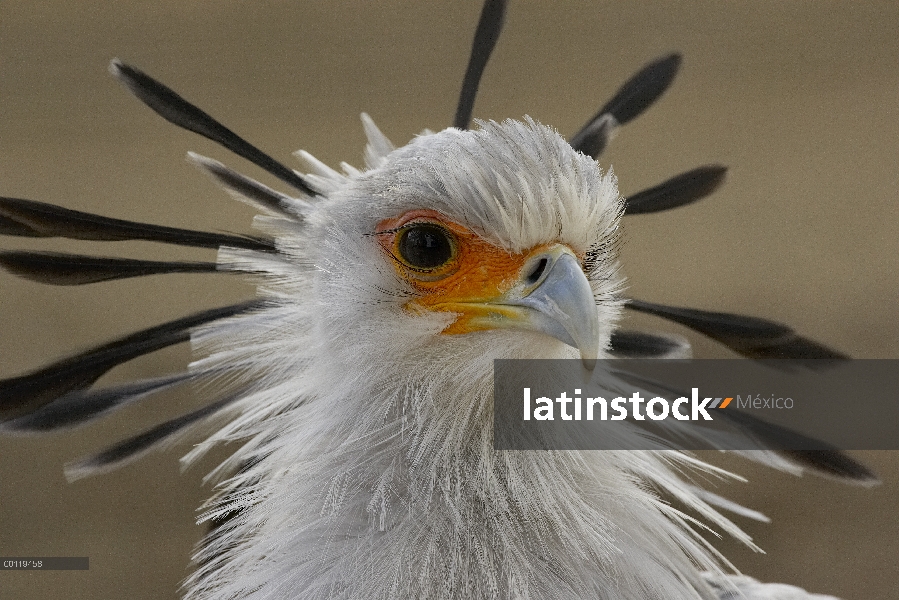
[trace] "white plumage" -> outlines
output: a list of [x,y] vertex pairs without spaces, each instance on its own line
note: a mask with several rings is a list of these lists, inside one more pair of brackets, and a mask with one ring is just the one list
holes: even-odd
[[[201,359],[191,366],[197,378],[215,378],[226,396],[213,432],[184,459],[189,463],[218,443],[239,440],[243,445],[210,476],[221,483],[204,516],[218,524],[197,553],[198,569],[187,585],[187,597],[201,600],[248,598],[472,598],[670,600],[691,599],[824,600],[792,586],[763,584],[737,574],[696,532],[706,523],[752,546],[752,541],[717,510],[721,508],[749,516],[759,515],[694,486],[689,473],[725,478],[735,477],[681,452],[632,452],[494,451],[492,443],[492,361],[496,358],[604,358],[626,299],[616,252],[619,222],[625,208],[612,174],[549,128],[530,120],[481,123],[473,132],[456,128],[424,134],[397,150],[364,114],[367,170],[344,166],[341,174],[301,152],[312,172],[299,179],[302,193],[294,198],[251,182],[248,189],[223,165],[196,155],[193,160],[220,180],[232,194],[263,209],[256,227],[274,240],[274,249],[220,244],[218,269],[249,273],[269,303],[188,328]],[[398,239],[416,223],[454,232],[453,251],[471,242],[518,267],[505,272],[487,260],[471,263],[474,270],[454,289],[431,288],[433,268],[411,268],[383,239]],[[577,259],[590,296],[590,322],[567,322],[571,312],[521,307],[545,281],[557,266]],[[138,96],[165,117],[209,137],[208,123],[192,113],[186,126],[169,106],[159,109],[141,73],[115,62],[112,69]],[[476,305],[503,306],[494,314],[459,315],[459,289]],[[753,456],[775,467],[800,472],[803,467],[768,453]],[[93,458],[68,470],[74,478],[103,467]],[[606,114],[593,123],[608,138],[619,121]],[[20,205],[1,215],[30,228]],[[497,288],[485,288],[464,286],[484,280]],[[451,295],[455,304],[430,300]]]
[[[231,420],[206,443],[250,438],[225,467],[240,472],[225,483],[206,516],[237,512],[198,555],[202,567],[192,579],[190,598],[563,598],[678,599],[719,597],[704,581],[711,580],[726,594],[740,587],[753,598],[809,598],[797,590],[729,580],[721,571],[722,559],[694,533],[695,523],[657,495],[676,498],[703,520],[751,544],[746,535],[703,500],[678,472],[686,469],[728,476],[681,453],[497,451],[492,450],[492,359],[577,357],[577,350],[542,334],[510,329],[442,336],[453,314],[410,312],[407,303],[421,293],[400,278],[372,235],[380,221],[413,209],[433,209],[510,253],[557,241],[582,254],[596,248],[613,249],[622,208],[615,180],[550,129],[534,122],[483,123],[478,131],[449,130],[422,136],[394,152],[367,118],[369,170],[342,175],[320,166],[309,179],[324,196],[313,205],[297,205],[298,218],[260,217],[259,226],[274,234],[284,260],[258,262],[246,252],[221,251],[221,264],[260,273],[262,293],[278,300],[278,307],[208,328],[196,338],[201,350],[213,352],[195,368],[244,368],[255,390],[230,408]],[[587,273],[597,304],[603,349],[619,317],[622,282],[615,253],[606,251]]]

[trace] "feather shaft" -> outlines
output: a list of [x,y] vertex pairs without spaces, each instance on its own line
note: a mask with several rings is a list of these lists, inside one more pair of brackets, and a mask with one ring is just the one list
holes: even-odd
[[188,152],[188,159],[211,177],[215,181],[233,195],[267,212],[297,220],[298,214],[298,208],[308,209],[309,205],[303,201],[283,194],[229,168],[222,163],[192,152]]
[[506,0],[487,0],[484,4],[474,37],[473,44],[462,86],[453,125],[460,129],[468,129],[472,114],[475,99],[483,72],[497,42],[504,23],[507,4]]
[[570,139],[570,143],[575,149],[595,158],[601,153],[611,136],[614,129],[629,122],[638,116],[659,99],[672,83],[679,69],[682,59],[681,54],[673,53],[646,65],[626,82],[606,104],[589,120],[587,124]]
[[63,286],[88,284],[107,281],[160,274],[183,273],[217,273],[217,263],[205,262],[168,262],[99,257],[60,253],[40,252],[7,251],[0,253],[0,266],[15,275],[33,281],[46,284]]
[[632,310],[654,315],[680,324],[719,342],[743,356],[758,359],[779,358],[802,359],[822,359],[820,366],[826,367],[830,361],[847,360],[848,356],[814,341],[796,334],[790,327],[770,320],[728,313],[704,311],[690,308],[675,307],[635,300],[631,300],[624,306]]
[[0,217],[18,224],[21,232],[17,233],[15,228],[0,228],[0,233],[8,235],[24,235],[34,237],[56,237],[92,241],[124,241],[141,240],[196,247],[217,248],[223,246],[230,246],[265,252],[274,251],[273,243],[269,240],[258,238],[198,231],[143,223],[106,217],[65,208],[51,204],[16,198],[0,197]]
[[219,144],[234,153],[246,159],[305,194],[314,195],[313,191],[301,176],[245,140],[171,89],[139,70],[129,66],[116,59],[110,63],[110,72],[118,79],[140,100],[155,112],[168,121],[182,128],[198,134]]
[[16,418],[33,411],[74,390],[87,388],[108,371],[122,363],[166,347],[189,340],[192,329],[201,325],[233,316],[259,308],[265,304],[261,299],[200,312],[128,335],[97,347],[53,363],[26,375],[0,380],[0,419]]
[[181,373],[175,375],[139,381],[99,390],[75,390],[64,395],[33,412],[0,424],[0,431],[20,433],[41,433],[74,427],[96,420],[118,409],[152,394],[166,390],[203,374]]
[[141,456],[164,443],[173,441],[179,435],[198,422],[215,414],[242,397],[243,390],[194,411],[160,424],[142,433],[122,441],[95,455],[75,462],[66,466],[65,473],[70,482],[91,475],[116,468]]
[[671,178],[653,187],[641,191],[627,197],[625,215],[656,213],[686,205],[697,201],[713,193],[723,183],[727,168],[720,165],[708,165],[685,172]]

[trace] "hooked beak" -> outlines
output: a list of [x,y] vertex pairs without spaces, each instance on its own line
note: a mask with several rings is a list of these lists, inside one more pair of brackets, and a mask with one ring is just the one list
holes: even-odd
[[[537,269],[543,264],[543,270],[535,283],[519,290],[517,286],[511,290],[503,301],[503,305],[521,308],[520,318],[517,327],[547,334],[579,350],[584,367],[589,371],[593,371],[599,350],[599,327],[598,314],[592,290],[577,258],[568,251],[561,251],[557,249],[537,257]],[[522,295],[516,298],[517,292]]]
[[592,372],[599,352],[599,319],[592,290],[576,256],[566,246],[558,245],[529,257],[522,270],[518,281],[506,292],[499,297],[488,301],[468,304],[465,319],[470,330],[508,328],[540,332],[555,338],[579,350],[585,368]]

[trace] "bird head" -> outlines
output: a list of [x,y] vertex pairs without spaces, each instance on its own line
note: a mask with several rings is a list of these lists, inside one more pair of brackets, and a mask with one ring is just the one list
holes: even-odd
[[[603,173],[596,161],[578,152],[552,129],[531,120],[481,123],[479,130],[450,129],[418,137],[407,145],[372,160],[374,169],[345,176],[331,175],[332,189],[309,217],[315,242],[305,248],[305,259],[316,266],[315,288],[326,339],[333,340],[332,350],[359,364],[353,348],[368,352],[377,347],[382,360],[470,356],[491,366],[490,358],[581,357],[588,365],[603,353],[619,315],[621,282],[616,254],[622,204],[612,172]],[[351,345],[341,332],[352,332]]]
[[[216,444],[239,441],[243,445],[209,476],[223,479],[203,516],[215,526],[197,554],[198,568],[188,583],[190,598],[526,598],[715,599],[747,590],[757,599],[784,591],[723,575],[720,557],[693,528],[698,519],[670,504],[670,499],[751,547],[753,542],[715,507],[758,518],[758,514],[696,487],[688,471],[723,477],[725,473],[681,452],[496,451],[493,444],[493,358],[580,358],[588,369],[614,345],[616,355],[663,356],[689,345],[615,331],[624,300],[617,251],[621,215],[663,211],[696,201],[716,188],[725,173],[720,165],[696,169],[630,196],[625,208],[611,170],[603,173],[595,159],[616,131],[655,101],[669,85],[681,60],[676,53],[644,66],[570,141],[532,120],[481,123],[468,130],[478,80],[502,25],[505,1],[486,1],[452,129],[424,134],[397,150],[365,115],[367,170],[345,166],[341,174],[302,152],[313,172],[301,177],[147,74],[115,60],[109,68],[133,93],[166,120],[221,144],[292,187],[292,197],[201,157],[191,157],[235,196],[261,209],[262,237],[219,234],[114,219],[21,199],[0,198],[0,234],[100,241],[145,240],[220,249],[217,263],[141,261],[43,253],[0,253],[0,265],[29,278],[65,286],[144,275],[189,272],[252,272],[261,280],[259,300],[205,311],[138,332],[0,383],[0,431],[48,431],[85,423],[155,392],[192,380],[213,390],[218,399],[68,467],[72,479],[118,466],[214,417],[220,426],[184,458],[189,464]],[[839,354],[770,321],[631,300],[630,309],[662,316],[719,340],[744,356],[842,358]],[[186,373],[89,391],[101,376],[123,362],[188,339],[205,355]],[[837,451],[756,454],[759,461],[798,473],[807,467],[867,484],[874,475]],[[791,433],[747,417],[736,422],[752,434],[780,441]]]

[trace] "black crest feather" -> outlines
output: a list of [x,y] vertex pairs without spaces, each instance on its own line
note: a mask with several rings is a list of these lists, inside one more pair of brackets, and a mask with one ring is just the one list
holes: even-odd
[[845,360],[850,357],[812,340],[798,335],[790,327],[770,320],[729,313],[704,311],[696,309],[669,306],[631,299],[625,307],[635,311],[654,315],[678,323],[721,343],[743,356],[756,359],[784,358],[797,359],[824,359],[820,366],[827,366],[827,361]]
[[114,258],[98,257],[60,253],[16,251],[0,251],[0,267],[20,277],[41,283],[66,286],[71,285],[81,285],[106,281],[159,274],[180,273],[217,273],[217,264],[208,262],[169,262]]
[[624,84],[617,92],[588,122],[581,130],[571,137],[570,143],[575,149],[595,158],[599,156],[607,144],[614,129],[634,119],[652,105],[669,87],[676,75],[682,61],[682,56],[676,52],[647,64]]
[[727,168],[720,165],[709,165],[690,170],[671,178],[657,185],[627,197],[625,214],[645,214],[664,211],[689,204],[697,201],[711,194],[723,183]]
[[462,86],[453,125],[461,129],[467,129],[471,119],[475,99],[481,78],[487,63],[498,40],[504,22],[507,0],[487,0],[484,4],[475,34],[471,53]]
[[97,241],[118,241],[141,240],[188,246],[214,248],[228,246],[264,252],[274,251],[273,242],[265,239],[182,229],[111,218],[65,208],[51,204],[16,198],[0,197],[0,218],[18,225],[3,229],[0,221],[0,233],[11,235],[23,235],[33,237],[58,237],[70,239]]
[[76,480],[89,475],[118,467],[145,454],[155,447],[170,441],[196,423],[213,415],[243,397],[245,389],[194,411],[162,423],[142,433],[122,441],[97,454],[66,466],[65,472],[70,481]]
[[41,407],[74,390],[88,388],[98,379],[114,367],[130,360],[169,346],[189,340],[192,329],[201,325],[257,309],[265,305],[265,301],[255,300],[242,303],[204,311],[137,332],[56,362],[26,375],[0,380],[0,421],[16,418]]
[[315,193],[301,176],[245,140],[213,118],[208,114],[183,98],[174,91],[141,71],[116,60],[110,62],[110,72],[124,84],[134,95],[155,112],[170,122],[182,128],[196,133],[221,145],[236,154],[250,161],[303,193],[311,196]]

